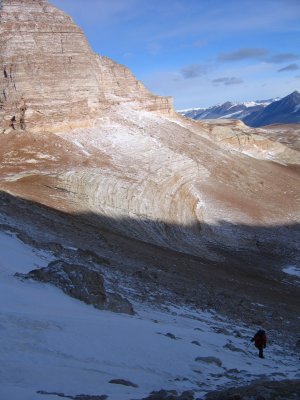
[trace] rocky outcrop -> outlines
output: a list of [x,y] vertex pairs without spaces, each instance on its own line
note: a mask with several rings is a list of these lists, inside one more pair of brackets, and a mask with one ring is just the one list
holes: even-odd
[[242,121],[224,120],[213,120],[209,121],[203,121],[199,122],[204,129],[208,138],[212,140],[223,148],[232,151],[238,151],[253,157],[260,159],[274,160],[283,164],[300,164],[299,152],[291,150],[279,140],[272,140],[272,130],[270,129],[269,137],[265,134],[266,130],[258,129],[254,130],[245,125]]
[[275,124],[268,126],[266,126],[259,130],[259,134],[275,142],[278,142],[283,144],[286,146],[296,150],[299,152],[300,150],[300,123],[298,124]]
[[0,132],[27,131],[39,133],[45,131],[71,130],[77,127],[89,127],[96,116],[101,116],[102,111],[116,102],[134,100],[138,107],[140,102],[146,108],[172,113],[172,103],[171,99],[154,96],[134,77],[128,69],[106,58],[95,55],[89,46],[83,33],[74,23],[70,17],[44,0],[2,0],[0,14]]
[[104,94],[104,99],[109,103],[134,102],[133,107],[138,109],[142,109],[152,111],[157,111],[170,115],[174,114],[173,109],[173,101],[171,97],[164,97],[151,94],[140,81],[139,82],[126,66],[119,64],[107,57],[103,56],[96,56],[97,66],[98,64],[97,74],[99,78],[101,88]]
[[130,381],[123,379],[113,379],[109,381],[109,383],[114,384],[126,386],[137,388],[138,388],[138,385]]
[[180,394],[178,394],[178,392],[174,390],[162,390],[158,391],[153,391],[148,397],[141,399],[144,400],[193,400],[195,399],[194,394],[194,392],[190,390],[189,391],[185,391]]
[[247,386],[227,389],[222,391],[213,392],[209,394],[205,397],[205,400],[300,400],[300,380],[287,380],[278,382],[274,381],[258,381],[251,384]]
[[16,274],[16,276],[22,279],[33,279],[40,282],[49,283],[59,288],[65,293],[72,297],[92,305],[96,308],[103,310],[108,310],[119,313],[134,314],[133,308],[129,301],[125,299],[121,296],[115,293],[108,293],[105,289],[103,276],[97,271],[86,268],[84,266],[71,264],[61,261],[53,261],[46,268],[36,269],[31,271],[27,274]]

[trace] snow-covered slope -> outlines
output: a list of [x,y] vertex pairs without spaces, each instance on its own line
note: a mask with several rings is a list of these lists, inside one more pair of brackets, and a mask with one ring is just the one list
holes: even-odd
[[[274,343],[266,349],[266,360],[260,360],[255,349],[247,346],[253,333],[244,327],[235,325],[213,313],[200,313],[188,308],[170,306],[159,310],[135,304],[136,316],[130,316],[97,310],[65,295],[56,288],[31,281],[21,281],[14,276],[15,272],[27,272],[34,268],[44,266],[53,258],[52,254],[34,250],[20,241],[15,235],[9,232],[0,232],[1,259],[0,264],[0,341],[0,398],[14,400],[35,400],[56,399],[57,396],[38,393],[62,393],[73,396],[81,394],[108,395],[111,400],[141,399],[153,390],[174,389],[180,391],[191,389],[195,391],[196,396],[200,396],[215,388],[223,386],[234,380],[239,383],[252,380],[265,374],[272,379],[297,376],[297,359]],[[114,379],[125,379],[138,387],[109,383]]]

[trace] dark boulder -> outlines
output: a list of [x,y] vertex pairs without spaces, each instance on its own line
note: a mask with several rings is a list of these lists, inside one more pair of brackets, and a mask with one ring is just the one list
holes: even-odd
[[133,383],[130,381],[122,379],[114,379],[110,381],[109,382],[109,383],[114,384],[122,385],[136,388],[139,386],[137,384]]
[[135,314],[133,308],[130,302],[118,294],[114,293],[106,292],[104,285],[104,278],[100,272],[81,265],[71,264],[65,262],[61,260],[50,262],[47,267],[30,271],[28,274],[16,274],[16,276],[25,279],[33,279],[37,281],[51,284],[59,288],[68,295],[102,310],[107,310],[119,313],[125,313],[131,315]]

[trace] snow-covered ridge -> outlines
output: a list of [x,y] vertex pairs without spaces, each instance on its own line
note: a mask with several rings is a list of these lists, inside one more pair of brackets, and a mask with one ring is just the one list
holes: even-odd
[[208,109],[209,108],[205,108],[201,107],[203,108],[191,108],[179,110],[177,110],[177,112],[182,113],[188,112],[191,111],[200,111]]
[[214,119],[235,119],[242,120],[247,125],[253,127],[257,127],[275,124],[285,124],[300,123],[300,96],[299,92],[296,91],[282,98],[277,97],[272,99],[248,101],[242,103],[234,102],[227,102],[206,108],[195,108],[177,111],[186,117],[197,120]]
[[233,102],[229,101],[224,103],[218,103],[214,105],[207,107],[198,107],[183,109],[182,109],[176,111],[180,113],[183,114],[190,112],[199,111],[206,111],[211,110],[218,107],[222,107],[226,105],[227,107],[225,108],[229,109],[238,106],[253,107],[261,105],[267,106],[273,102],[281,99],[278,97],[276,98],[264,100],[249,101],[241,102]]

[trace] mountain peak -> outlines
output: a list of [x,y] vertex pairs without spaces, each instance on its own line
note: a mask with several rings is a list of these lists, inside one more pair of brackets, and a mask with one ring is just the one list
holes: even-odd
[[286,98],[291,98],[300,99],[300,94],[296,89],[295,91],[290,94],[291,95],[286,96]]
[[253,113],[244,119],[245,123],[250,126],[257,127],[261,126],[282,123],[280,124],[291,123],[300,123],[300,93],[297,91],[295,91],[290,94],[277,101],[273,102],[263,109],[263,110]]

